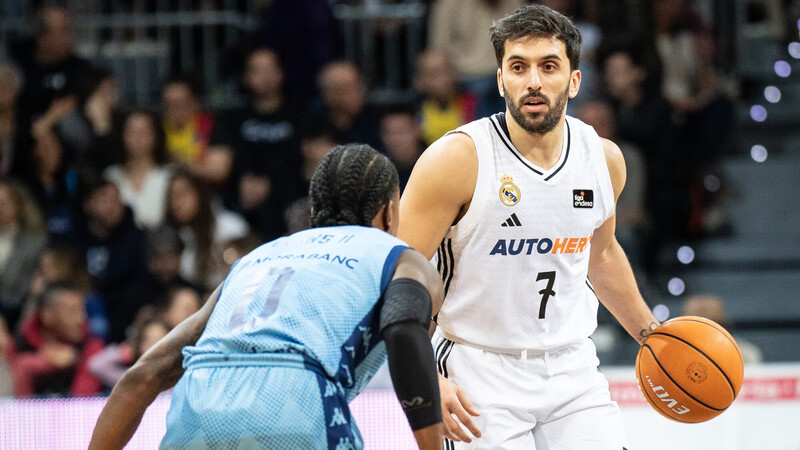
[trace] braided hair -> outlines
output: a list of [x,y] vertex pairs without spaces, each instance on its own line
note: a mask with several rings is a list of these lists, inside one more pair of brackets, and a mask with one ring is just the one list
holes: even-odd
[[396,169],[389,159],[366,144],[348,144],[333,147],[323,159],[315,171],[311,179],[309,192],[312,210],[311,219],[312,227],[351,225],[371,226],[372,221],[382,206],[386,205],[398,189],[398,175]]

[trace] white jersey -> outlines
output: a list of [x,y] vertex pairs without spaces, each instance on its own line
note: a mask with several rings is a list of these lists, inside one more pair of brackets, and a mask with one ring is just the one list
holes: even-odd
[[469,209],[457,224],[448,230],[434,260],[445,284],[445,301],[435,321],[448,339],[491,349],[549,350],[575,342],[590,335],[596,327],[598,302],[587,276],[592,234],[614,213],[613,189],[600,138],[591,127],[574,118],[567,116],[560,160],[551,168],[545,171],[524,158],[511,142],[503,112],[467,124],[453,131],[468,134],[475,143],[478,160],[478,177]]

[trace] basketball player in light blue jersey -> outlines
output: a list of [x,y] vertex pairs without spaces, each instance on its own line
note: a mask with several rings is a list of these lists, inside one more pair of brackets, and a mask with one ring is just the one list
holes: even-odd
[[442,304],[443,288],[435,270],[424,257],[394,236],[398,226],[398,175],[392,163],[367,145],[347,145],[334,148],[324,159],[311,179],[312,228],[265,244],[236,262],[229,274],[201,310],[178,326],[140,359],[117,384],[99,418],[89,448],[122,448],[132,436],[146,408],[160,392],[175,386],[162,448],[361,449],[362,440],[347,405],[364,387],[387,358],[393,383],[420,449],[442,448],[442,417],[433,353],[427,333],[431,315]]

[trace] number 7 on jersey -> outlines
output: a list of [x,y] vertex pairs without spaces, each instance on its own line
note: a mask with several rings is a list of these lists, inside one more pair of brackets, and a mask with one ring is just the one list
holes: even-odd
[[538,282],[542,280],[548,280],[545,288],[540,290],[539,292],[542,296],[539,311],[539,319],[545,319],[545,312],[547,303],[550,297],[554,297],[556,294],[553,288],[555,280],[556,272],[554,271],[549,271],[547,272],[542,272],[538,273],[536,280]]

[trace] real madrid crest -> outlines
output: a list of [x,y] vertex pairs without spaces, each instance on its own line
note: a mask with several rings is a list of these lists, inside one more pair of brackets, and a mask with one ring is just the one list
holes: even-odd
[[501,185],[499,192],[500,201],[507,206],[513,206],[517,204],[521,197],[521,193],[519,187],[514,182],[513,177],[504,174],[500,179]]

